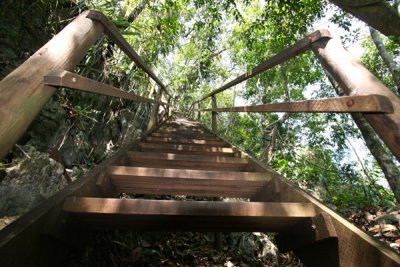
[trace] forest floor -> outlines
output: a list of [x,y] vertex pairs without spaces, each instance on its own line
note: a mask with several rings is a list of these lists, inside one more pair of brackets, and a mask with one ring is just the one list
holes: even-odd
[[346,212],[345,215],[348,220],[374,237],[385,243],[397,251],[397,253],[400,253],[400,205],[389,209],[380,207],[366,207],[362,209],[355,209],[351,211]]

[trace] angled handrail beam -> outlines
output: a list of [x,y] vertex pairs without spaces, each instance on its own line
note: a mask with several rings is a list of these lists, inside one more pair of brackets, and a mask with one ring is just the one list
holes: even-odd
[[131,93],[121,90],[110,85],[105,84],[95,81],[65,70],[53,70],[48,73],[44,78],[44,84],[57,87],[63,87],[104,95],[121,98],[138,102],[153,103],[153,104],[168,105],[166,103],[147,98]]
[[257,66],[219,88],[204,96],[200,99],[194,102],[195,103],[199,102],[211,96],[224,91],[242,82],[263,72],[296,56],[304,52],[309,49],[313,43],[318,41],[322,39],[328,39],[332,38],[329,30],[318,30],[311,34],[305,37],[286,49],[268,59]]
[[311,49],[329,74],[339,85],[343,90],[346,95],[357,95],[378,94],[387,97],[391,102],[395,111],[389,114],[379,113],[374,113],[362,114],[365,118],[392,152],[396,158],[400,161],[400,99],[388,88],[380,81],[375,76],[347,51],[337,39],[325,39],[311,44]]
[[104,31],[108,38],[116,44],[117,44],[120,49],[133,61],[134,61],[137,66],[145,71],[163,90],[167,95],[172,96],[168,92],[165,86],[162,82],[154,73],[150,68],[135,51],[129,43],[125,39],[121,34],[116,26],[102,13],[91,9],[86,17],[99,22],[104,26]]
[[201,111],[226,112],[301,112],[312,113],[316,112],[323,113],[342,113],[351,112],[374,113],[393,113],[394,109],[390,99],[385,96],[379,95],[359,95],[355,96],[346,96],[340,97],[311,100],[277,103],[259,105],[222,108],[201,109]]
[[46,88],[43,85],[43,76],[53,69],[60,69],[73,70],[76,66],[86,54],[91,45],[100,37],[103,31],[103,26],[97,22],[87,18],[88,11],[85,11],[27,60],[3,79],[0,84],[0,160],[4,157],[23,134],[39,112],[56,90],[55,88]]

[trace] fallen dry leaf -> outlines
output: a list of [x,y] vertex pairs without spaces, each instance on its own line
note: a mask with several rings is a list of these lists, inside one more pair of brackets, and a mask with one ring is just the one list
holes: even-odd
[[385,224],[381,225],[376,225],[368,230],[369,232],[374,233],[382,232],[397,231],[397,229],[394,225],[388,224]]

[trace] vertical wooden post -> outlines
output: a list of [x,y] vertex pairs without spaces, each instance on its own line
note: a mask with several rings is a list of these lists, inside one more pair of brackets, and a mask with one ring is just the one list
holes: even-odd
[[[223,236],[222,232],[214,232],[214,248],[219,251],[221,251],[223,248]],[[212,112],[212,130],[213,132],[217,132],[217,112],[213,111]],[[211,96],[212,100],[212,109],[217,108],[217,101],[216,96],[215,94]],[[213,200],[216,201],[220,201],[220,198],[218,197],[214,197]]]
[[[149,121],[147,128],[148,131],[157,125],[157,117],[159,109],[159,104],[153,104],[152,111],[151,109]],[[160,101],[161,101],[163,90],[164,89],[160,87],[158,91],[156,93],[155,100]]]
[[201,119],[201,110],[200,112],[201,106],[201,101],[197,103],[197,107],[198,111],[197,115],[197,119],[200,123]]
[[167,103],[168,103],[168,106],[166,107],[168,112],[167,113],[168,117],[172,115],[172,106],[171,104],[172,96],[169,96]]
[[86,54],[88,49],[99,37],[103,31],[103,27],[100,23],[87,18],[88,10],[79,16],[25,62],[3,79],[0,84],[0,160],[4,157],[23,134],[39,112],[54,93],[56,89],[43,85],[43,77],[50,71],[56,69],[62,69],[71,71],[81,60]]
[[[217,112],[213,111],[212,112],[212,130],[213,132],[217,132]],[[217,102],[216,95],[212,95],[212,109],[217,108]]]
[[[333,39],[325,39],[314,43],[311,46],[312,50],[317,56],[324,67],[335,80],[347,95],[356,95],[377,94],[387,96],[391,101],[394,109],[394,113],[388,114],[362,114],[366,119],[399,161],[400,159],[400,100],[393,92],[384,85],[367,69],[354,58],[341,44],[339,40]],[[353,105],[349,101],[348,105]]]

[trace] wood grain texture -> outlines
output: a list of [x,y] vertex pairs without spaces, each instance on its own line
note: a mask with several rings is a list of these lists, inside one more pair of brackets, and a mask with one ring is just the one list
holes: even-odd
[[107,168],[107,172],[113,180],[116,176],[121,178],[126,177],[129,182],[130,177],[146,177],[173,178],[203,179],[215,179],[242,181],[249,181],[262,182],[269,181],[272,177],[268,173],[248,172],[234,172],[218,171],[196,170],[187,170],[167,169],[155,168],[137,167],[115,166],[111,166]]
[[72,89],[104,95],[116,97],[134,101],[139,102],[149,103],[161,105],[169,105],[165,103],[160,101],[159,101],[139,96],[133,93],[130,93],[106,84],[95,81],[84,77],[77,74],[73,73],[63,70],[51,70],[44,78],[44,84],[52,86],[61,87],[66,87]]
[[151,136],[146,138],[147,143],[148,142],[157,143],[174,143],[187,144],[198,145],[202,145],[209,146],[207,145],[216,146],[225,146],[228,144],[224,142],[219,140],[210,140],[198,139],[192,138],[194,139],[188,138],[182,138],[162,137],[161,136],[157,137],[158,136],[152,137]]
[[4,157],[27,129],[30,124],[56,90],[56,89],[43,85],[43,77],[50,71],[56,69],[72,70],[80,61],[85,55],[90,46],[98,39],[104,29],[101,24],[86,18],[88,12],[84,12],[59,33],[26,61],[3,79],[0,83],[0,160]]
[[84,198],[73,198],[67,198],[63,206],[65,212],[72,213],[84,221],[92,224],[95,223],[95,227],[106,226],[111,223],[113,227],[119,226],[125,228],[126,227],[137,230],[197,230],[208,231],[212,230],[245,231],[277,231],[282,230],[291,226],[306,218],[315,216],[316,212],[311,204],[303,203],[273,203],[227,202],[183,201],[124,199]]
[[338,40],[333,39],[329,40],[322,40],[313,44],[312,49],[328,73],[332,76],[347,95],[363,95],[378,94],[387,97],[391,102],[395,111],[390,114],[363,114],[366,119],[399,161],[400,159],[400,99],[389,89],[381,82],[367,69],[361,64],[350,54],[347,51]]
[[215,155],[230,156],[234,156],[234,152],[232,148],[223,147],[207,146],[199,146],[183,144],[172,144],[150,143],[140,143],[139,146],[140,151],[147,152],[152,152],[175,153],[183,154],[204,155]]
[[183,170],[179,169],[132,167],[118,166],[114,166],[107,169],[107,175],[120,193],[154,194],[159,195],[179,195],[229,197],[244,197],[249,198],[256,194],[263,186],[267,186],[272,177],[265,173],[238,172],[199,170],[187,169]]
[[246,171],[248,164],[248,160],[243,158],[217,156],[195,155],[189,155],[166,153],[137,152],[136,152],[131,151],[127,153],[130,166],[141,167],[166,168],[181,169],[204,170],[229,171]]
[[358,95],[356,96],[348,96],[313,100],[297,101],[293,102],[277,103],[259,105],[222,108],[203,109],[200,111],[225,112],[295,112],[318,113],[341,113],[352,112],[375,113],[393,113],[394,109],[390,99],[385,96],[379,95]]
[[192,139],[203,140],[220,140],[217,136],[210,134],[198,134],[194,133],[178,132],[164,132],[158,131],[160,132],[154,132],[151,136],[157,137],[174,138]]

